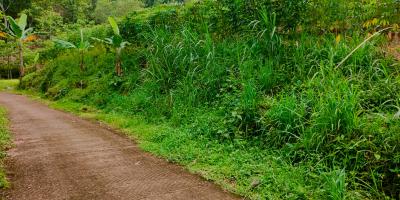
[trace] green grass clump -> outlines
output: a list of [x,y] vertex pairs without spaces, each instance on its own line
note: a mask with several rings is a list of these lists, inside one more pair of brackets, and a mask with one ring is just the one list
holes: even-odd
[[6,173],[3,167],[4,167],[4,163],[3,163],[6,156],[6,152],[5,152],[10,146],[11,140],[10,135],[8,129],[8,121],[6,117],[6,113],[5,109],[0,107],[0,188],[6,188],[10,185],[6,177]]
[[11,80],[0,80],[0,91],[12,91],[12,90],[17,88],[19,83],[19,80],[15,79]]

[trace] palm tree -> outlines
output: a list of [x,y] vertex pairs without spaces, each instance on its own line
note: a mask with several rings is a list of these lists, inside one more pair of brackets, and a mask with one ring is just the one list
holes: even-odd
[[79,51],[80,57],[80,68],[82,72],[84,69],[84,57],[85,53],[88,49],[92,47],[92,46],[89,41],[85,40],[84,41],[83,32],[81,29],[80,33],[81,39],[77,46],[72,43],[67,41],[66,41],[58,39],[53,39],[53,40],[56,44],[62,48],[69,49],[76,49]]
[[9,34],[14,38],[17,40],[19,54],[20,64],[19,63],[20,71],[20,80],[21,80],[25,73],[24,65],[23,50],[23,43],[26,38],[32,34],[33,30],[33,28],[27,28],[27,16],[26,14],[22,14],[20,18],[18,20],[14,20],[14,19],[8,15],[7,20],[9,24],[8,30],[9,28]]
[[109,45],[115,49],[115,69],[117,76],[122,76],[122,70],[121,53],[124,48],[130,43],[124,40],[120,34],[119,28],[114,18],[110,17],[108,19],[111,26],[113,30],[114,35],[110,38],[106,38],[103,40],[96,38],[92,38],[98,41],[100,41]]

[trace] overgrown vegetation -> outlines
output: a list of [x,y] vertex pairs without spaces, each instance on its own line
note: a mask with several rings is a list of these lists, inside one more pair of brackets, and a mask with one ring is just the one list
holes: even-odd
[[[40,62],[45,66],[28,74],[23,81],[23,87],[42,93],[48,98],[59,101],[59,105],[77,111],[89,107],[101,111],[100,118],[136,134],[145,149],[180,163],[240,194],[253,199],[396,199],[400,197],[400,94],[399,63],[382,50],[397,30],[400,19],[398,2],[393,0],[375,1],[297,1],[283,0],[277,1],[261,0],[253,1],[208,0],[183,4],[171,4],[139,9],[120,19],[118,32],[107,24],[89,25],[83,29],[83,40],[79,31],[71,31],[57,36],[75,44],[93,37],[104,38],[118,35],[120,43],[124,37],[131,43],[120,55],[120,72],[113,69],[116,63],[114,50],[107,46],[99,44],[87,51],[84,58],[85,70],[81,71],[78,66],[78,52],[66,51],[55,46],[42,49]],[[341,61],[370,35],[390,26],[390,29],[362,45],[340,66]]]

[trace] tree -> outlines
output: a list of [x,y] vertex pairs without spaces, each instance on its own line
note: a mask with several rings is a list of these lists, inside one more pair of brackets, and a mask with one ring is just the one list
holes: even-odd
[[53,7],[52,2],[48,0],[35,0],[28,9],[24,10],[23,13],[28,14],[26,15],[31,16],[29,19],[30,24],[34,25],[36,31],[41,33],[42,36],[46,35],[49,39],[51,35],[57,34],[56,33],[63,25],[63,18],[61,15],[59,10],[55,10]]
[[113,48],[115,49],[115,69],[117,76],[122,76],[122,70],[121,53],[122,51],[129,43],[123,39],[120,33],[118,25],[113,17],[109,17],[108,19],[111,26],[113,30],[114,35],[110,38],[106,38],[103,40],[96,38],[92,38],[98,41],[100,41],[109,45]]
[[13,17],[17,17],[18,13],[19,13],[25,9],[29,8],[31,5],[31,0],[0,0],[0,3],[3,7],[7,11],[6,14]]
[[54,35],[61,30],[59,29],[63,27],[63,20],[62,16],[58,13],[51,10],[46,10],[42,12],[40,16],[37,17],[37,24],[36,28],[37,30],[39,29],[42,33],[46,33],[47,37],[49,38],[53,35]]
[[22,14],[20,18],[16,20],[9,16],[8,15],[7,20],[9,24],[9,34],[17,41],[19,54],[20,63],[19,64],[20,76],[20,80],[21,80],[25,73],[24,63],[23,52],[23,44],[25,39],[32,34],[33,30],[33,28],[27,28],[27,16],[26,14]]
[[66,41],[58,39],[53,39],[53,40],[56,44],[62,48],[69,49],[76,49],[79,51],[80,59],[80,68],[82,72],[84,69],[84,57],[85,53],[88,49],[92,47],[92,46],[89,41],[85,40],[84,41],[83,32],[81,29],[80,33],[81,35],[81,39],[78,45],[74,45],[73,43]]
[[96,6],[96,7],[93,13],[93,18],[95,19],[96,23],[101,23],[106,22],[109,16],[116,17],[124,16],[133,11],[142,9],[143,5],[142,1],[136,0],[117,0],[113,1],[107,0],[98,0]]
[[55,9],[60,11],[59,13],[63,16],[64,22],[65,23],[75,23],[79,21],[86,21],[92,14],[93,13],[91,9],[95,6],[93,3],[97,3],[90,0],[57,0],[59,1],[54,1],[53,6]]

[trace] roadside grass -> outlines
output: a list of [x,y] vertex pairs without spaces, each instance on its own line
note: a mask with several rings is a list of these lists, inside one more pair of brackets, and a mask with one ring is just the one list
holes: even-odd
[[0,78],[0,91],[11,91],[18,87],[19,81],[18,79],[4,80],[6,79],[2,80]]
[[0,107],[0,188],[8,188],[10,185],[6,177],[6,173],[4,169],[4,163],[3,163],[6,156],[6,150],[10,147],[11,141],[10,135],[8,129],[8,121],[6,117],[6,111],[4,108]]
[[[7,114],[5,109],[1,107],[0,108],[0,188],[7,188],[11,185],[10,184],[7,179],[6,174],[4,167],[4,160],[6,157],[6,151],[11,145],[11,137],[8,128],[8,120],[6,114]],[[0,80],[0,91],[14,92],[17,87],[18,87],[19,81],[20,80],[14,79],[10,80]]]
[[[47,105],[52,108],[72,113],[86,119],[99,121],[119,130],[136,142],[142,149],[166,160],[184,166],[187,170],[219,185],[224,189],[250,199],[325,199],[327,192],[333,196],[340,194],[341,198],[330,198],[334,199],[359,199],[363,196],[361,191],[352,191],[346,194],[343,188],[344,176],[342,170],[337,173],[324,172],[324,167],[310,162],[306,162],[293,165],[287,161],[281,153],[277,151],[264,149],[247,140],[241,139],[236,139],[228,142],[224,142],[204,135],[200,136],[191,132],[193,127],[176,127],[172,124],[166,122],[155,124],[147,122],[143,117],[103,111],[84,104],[64,99],[57,101],[53,101],[43,98],[40,94],[29,91],[20,91],[16,93],[24,94]],[[202,116],[206,118],[213,116]]]

